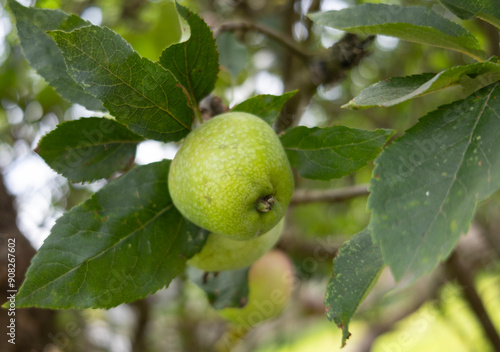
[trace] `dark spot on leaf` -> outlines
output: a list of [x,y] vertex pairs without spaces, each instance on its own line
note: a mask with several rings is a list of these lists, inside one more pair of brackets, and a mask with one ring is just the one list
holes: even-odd
[[344,347],[346,345],[346,341],[350,338],[351,334],[352,333],[348,333],[348,334],[344,342],[343,342],[341,347]]

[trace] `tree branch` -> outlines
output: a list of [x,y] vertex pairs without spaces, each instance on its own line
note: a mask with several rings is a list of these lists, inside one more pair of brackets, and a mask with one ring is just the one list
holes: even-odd
[[337,189],[321,190],[306,190],[300,189],[295,191],[293,195],[290,203],[291,205],[304,204],[315,202],[323,202],[336,203],[345,201],[356,197],[365,196],[369,194],[367,187],[367,185],[357,185],[349,187]]
[[247,21],[243,21],[231,22],[227,22],[220,25],[214,32],[214,36],[217,37],[220,33],[228,31],[232,32],[237,31],[256,31],[261,33],[274,40],[285,47],[291,52],[304,60],[308,60],[312,55],[308,53],[294,42],[291,38],[286,37],[285,35],[274,30],[270,28],[253,22]]
[[450,277],[455,278],[460,285],[464,296],[481,324],[486,335],[490,341],[495,351],[500,351],[500,337],[486,310],[480,297],[476,289],[475,289],[473,277],[468,268],[464,265],[462,263],[460,259],[459,253],[456,249],[446,262],[446,267]]
[[150,317],[150,309],[148,301],[145,299],[141,299],[129,304],[137,310],[137,315],[135,331],[132,342],[132,352],[141,352],[146,350],[147,343],[146,341],[147,327]]
[[346,72],[358,65],[360,61],[370,53],[368,47],[375,37],[371,36],[361,40],[358,36],[348,33],[323,54],[314,56],[307,62],[307,66],[305,71],[297,65],[290,65],[290,69],[285,69],[285,92],[300,87],[299,93],[287,102],[275,125],[275,129],[279,133],[297,124],[303,112],[316,92],[318,86],[323,85],[332,85],[337,84],[343,80],[346,76]]
[[[446,281],[446,278],[441,271],[437,270],[433,275],[428,278],[425,278],[416,284],[414,291],[415,295],[412,297],[412,301],[407,305],[396,311],[392,314],[384,314],[385,318],[381,321],[378,320],[371,325],[369,330],[365,332],[363,340],[357,345],[357,352],[371,352],[373,345],[379,336],[393,329],[396,324],[419,310],[425,303],[437,296],[440,289]],[[376,302],[376,304],[381,302]]]
[[327,261],[331,262],[335,256],[340,246],[345,242],[346,238],[326,238],[313,240],[309,240],[293,234],[285,230],[276,246],[278,248],[286,252],[286,253],[302,257],[310,257],[322,261]]

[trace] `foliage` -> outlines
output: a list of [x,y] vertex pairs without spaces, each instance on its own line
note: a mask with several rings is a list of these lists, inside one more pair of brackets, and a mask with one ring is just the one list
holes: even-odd
[[[159,290],[184,271],[186,260],[201,250],[207,233],[183,218],[171,202],[167,181],[170,160],[132,168],[137,144],[146,140],[178,143],[201,121],[200,102],[212,92],[220,75],[218,63],[230,62],[224,56],[219,59],[217,44],[225,45],[220,55],[240,55],[228,49],[227,38],[214,39],[210,28],[198,15],[180,4],[176,6],[182,33],[181,41],[165,48],[157,62],[142,57],[118,33],[57,10],[24,7],[13,0],[8,0],[24,55],[35,70],[66,100],[96,111],[105,111],[105,117],[84,118],[61,124],[41,140],[36,150],[49,166],[70,180],[82,183],[106,178],[108,183],[88,200],[65,213],[57,222],[33,261],[17,297],[17,307],[76,308],[94,307],[107,308],[142,298]],[[387,264],[396,280],[415,279],[430,272],[453,251],[461,235],[467,232],[478,203],[488,198],[500,188],[500,158],[499,93],[500,65],[496,56],[488,59],[480,43],[460,19],[481,18],[500,29],[500,4],[492,0],[441,0],[442,4],[457,16],[451,21],[429,8],[376,4],[365,4],[337,11],[318,12],[309,16],[316,25],[340,29],[363,37],[382,34],[467,55],[463,63],[434,72],[421,72],[411,76],[387,78],[368,87],[343,107],[354,109],[394,106],[454,86],[469,89],[473,79],[474,93],[428,113],[402,135],[382,149],[394,132],[388,129],[362,130],[342,126],[289,128],[279,137],[290,162],[302,178],[327,181],[349,175],[374,161],[368,205],[371,215],[369,226],[343,245],[334,263],[333,276],[326,289],[327,317],[343,329],[342,345],[349,336],[349,322],[375,281],[382,267]],[[216,307],[236,306],[246,293],[246,271],[226,273],[205,283],[202,273],[192,271],[189,276],[205,289]],[[253,113],[272,125],[285,104],[293,99],[296,91],[279,96],[257,95],[235,106],[233,110]],[[242,67],[230,67],[229,71],[236,75]],[[221,287],[227,294],[218,297]]]
[[93,118],[64,122],[55,130],[43,137],[38,146],[37,151],[52,168],[71,180],[76,182],[91,181],[102,178],[108,178],[117,171],[127,168],[134,160],[137,144],[144,139],[122,125],[110,119]]
[[233,270],[228,270],[218,273],[204,272],[194,267],[189,267],[187,271],[190,280],[206,292],[210,304],[216,309],[223,309],[227,307],[237,307],[247,300],[248,296],[248,284],[247,282],[249,267]]
[[398,37],[410,41],[430,45],[438,46],[463,52],[477,59],[484,58],[485,54],[480,47],[477,39],[464,28],[440,16],[432,10],[421,7],[403,7],[395,5],[373,4],[368,3],[344,10],[323,12],[310,15],[311,19],[319,24],[348,31],[357,34],[380,34]]
[[[333,320],[342,331],[342,345],[346,345],[345,344],[350,335],[349,330],[349,323],[350,319],[376,280],[384,265],[379,247],[374,245],[371,240],[369,231],[366,229],[352,237],[352,239],[344,243],[339,250],[339,254],[334,260],[334,269],[328,285],[325,300],[325,305],[327,308],[327,318],[331,321]],[[351,278],[357,278],[357,281]]]

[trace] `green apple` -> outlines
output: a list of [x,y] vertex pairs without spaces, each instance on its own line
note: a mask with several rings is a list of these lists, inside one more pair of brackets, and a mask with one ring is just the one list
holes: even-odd
[[192,257],[187,263],[192,266],[205,271],[215,271],[234,270],[246,267],[252,264],[273,247],[280,237],[284,227],[285,217],[283,217],[281,221],[273,228],[265,234],[256,238],[245,241],[234,240],[226,236],[215,233],[210,234],[201,252]]
[[230,112],[218,116],[202,124],[188,135],[171,163],[169,174],[169,190],[174,204],[184,217],[197,225],[214,233],[225,235],[236,240],[249,240],[264,234],[273,228],[284,215],[292,194],[294,185],[292,172],[286,155],[278,137],[271,127],[259,117],[244,112]]
[[218,311],[221,316],[238,326],[247,329],[263,321],[278,315],[282,312],[290,298],[294,284],[294,275],[293,266],[289,258],[282,251],[276,250],[271,250],[254,263],[249,270],[248,279],[249,292],[247,304],[241,308],[225,308]]

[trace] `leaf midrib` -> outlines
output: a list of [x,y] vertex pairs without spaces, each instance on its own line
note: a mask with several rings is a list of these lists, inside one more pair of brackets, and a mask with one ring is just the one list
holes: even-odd
[[138,144],[144,141],[144,140],[131,141],[131,140],[126,141],[126,140],[122,141],[118,140],[112,140],[114,141],[104,142],[106,141],[90,144],[78,144],[77,146],[61,148],[59,149],[45,149],[45,153],[57,153],[64,152],[65,154],[76,150],[83,149],[91,147],[102,147],[106,145],[120,145],[118,146],[129,144]]
[[[160,216],[166,212],[174,206],[171,202],[170,204],[160,211],[153,217],[149,220],[126,236],[125,236],[113,245],[106,248],[92,257],[85,260],[70,270],[54,279],[48,282],[44,285],[39,287],[23,297],[20,298],[21,302],[24,300],[25,301],[36,293],[57,281],[70,274],[84,265],[88,265],[88,263],[92,261],[101,256],[113,248],[116,248],[119,244],[135,235],[139,231],[146,227]],[[83,286],[83,284],[84,280],[81,282]]]
[[491,90],[486,98],[484,103],[477,117],[469,137],[469,139],[457,167],[449,186],[443,199],[440,205],[438,210],[424,233],[420,242],[414,251],[411,259],[406,267],[405,272],[411,267],[412,267],[414,262],[417,257],[417,253],[419,252],[424,241],[430,233],[429,230],[434,224],[436,220],[438,215],[442,213],[442,210],[446,200],[448,197],[456,181],[458,173],[462,167],[466,154],[470,147],[474,133],[488,103],[493,92],[497,88],[498,82]]
[[[107,67],[103,65],[98,61],[84,51],[79,48],[78,46],[72,45],[71,41],[64,37],[65,32],[58,30],[53,32],[59,32],[64,34],[59,37],[66,41],[72,47],[80,52],[94,62],[100,67],[106,70],[110,74],[119,80],[124,85],[128,87],[148,101],[155,107],[165,112],[178,123],[186,129],[190,130],[189,126],[185,124],[171,113],[168,109],[162,107],[148,97],[143,94],[134,87],[126,82],[120,77],[118,76]],[[169,72],[175,80],[175,76],[160,65],[158,65],[160,69],[164,71],[168,74]],[[163,88],[155,79],[155,81],[159,86]],[[133,50],[133,54],[138,55]],[[167,93],[163,92],[165,96],[165,98]],[[76,30],[77,32],[82,30]]]

